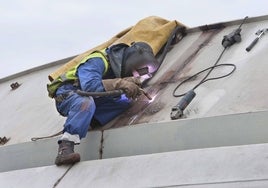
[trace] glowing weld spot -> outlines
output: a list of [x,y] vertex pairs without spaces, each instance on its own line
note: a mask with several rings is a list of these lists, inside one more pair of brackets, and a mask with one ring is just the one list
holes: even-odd
[[148,101],[150,102],[148,103],[152,103],[155,99],[157,96],[158,95],[151,96],[152,99]]

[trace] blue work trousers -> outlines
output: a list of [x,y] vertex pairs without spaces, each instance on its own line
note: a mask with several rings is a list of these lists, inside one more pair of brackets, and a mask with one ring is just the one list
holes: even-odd
[[[78,134],[81,139],[85,137],[88,131],[92,118],[95,118],[102,125],[106,124],[124,111],[129,108],[130,104],[130,100],[124,95],[117,97],[101,97],[97,98],[87,97],[81,96],[75,93],[74,93],[61,102],[56,102],[57,109],[60,114],[67,117],[66,121],[64,125],[64,129],[63,132],[67,132],[73,135]],[[60,93],[64,93],[64,88],[59,87]]]

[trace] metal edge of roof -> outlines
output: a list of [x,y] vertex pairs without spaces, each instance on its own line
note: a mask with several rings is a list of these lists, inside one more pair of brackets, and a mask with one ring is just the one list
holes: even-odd
[[[231,26],[235,25],[239,25],[244,18],[240,18],[242,19],[231,20],[233,21],[221,22],[219,22],[206,25],[203,25],[187,29],[186,32],[189,33],[201,31],[206,31],[212,29],[217,29],[223,27]],[[248,17],[245,23],[251,23],[253,22],[266,20],[268,19],[268,15],[262,15],[264,16]]]
[[[20,72],[19,72],[3,78],[0,78],[0,84],[6,81],[23,76],[30,73],[41,70],[45,68],[53,67],[54,66],[63,64],[67,62],[77,56],[78,55],[74,55],[69,57],[55,61],[39,66]],[[206,31],[212,29],[217,29],[215,28],[230,26],[240,24],[240,23],[244,18],[240,19],[239,19],[231,21],[214,23],[206,25],[197,26],[197,27],[189,28],[185,31],[188,33],[191,33],[201,31]],[[264,16],[249,17],[246,21],[245,23],[249,23],[259,21],[266,20],[268,19],[268,15],[262,15]]]
[[74,55],[74,56],[69,57],[55,61],[45,64],[41,65],[42,66],[37,66],[33,68],[22,71],[11,75],[6,77],[0,78],[0,84],[2,83],[10,80],[16,78],[26,75],[30,73],[32,73],[36,71],[43,70],[43,69],[52,67],[57,65],[61,65],[69,61],[78,55]]

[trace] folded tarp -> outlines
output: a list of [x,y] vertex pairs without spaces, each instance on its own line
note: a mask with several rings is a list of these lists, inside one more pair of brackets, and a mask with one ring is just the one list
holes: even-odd
[[156,55],[166,42],[172,32],[176,26],[185,26],[179,22],[175,20],[173,21],[169,21],[159,17],[151,16],[141,20],[134,26],[128,28],[122,31],[113,37],[109,40],[100,45],[81,54],[77,56],[59,68],[48,76],[50,81],[52,81],[73,67],[80,63],[83,58],[91,53],[96,50],[100,50],[110,46],[114,44],[123,43],[130,45],[133,42],[147,42],[152,48],[155,55]]

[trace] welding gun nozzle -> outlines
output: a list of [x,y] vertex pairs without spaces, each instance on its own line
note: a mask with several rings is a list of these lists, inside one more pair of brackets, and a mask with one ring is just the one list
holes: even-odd
[[146,92],[142,89],[139,90],[150,100],[152,100],[152,97]]

